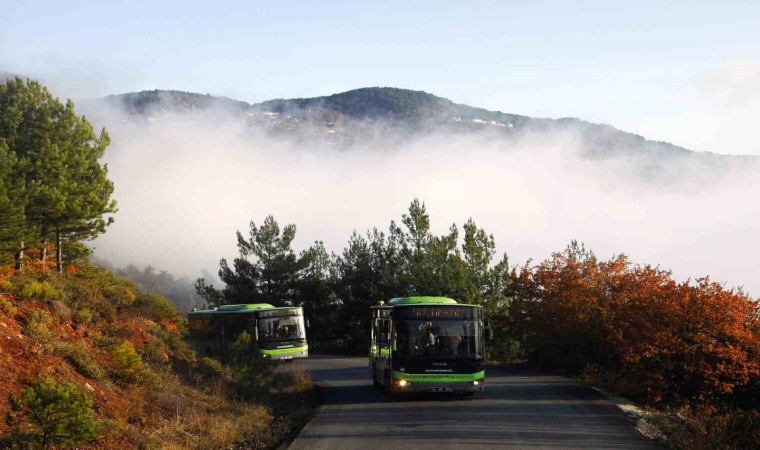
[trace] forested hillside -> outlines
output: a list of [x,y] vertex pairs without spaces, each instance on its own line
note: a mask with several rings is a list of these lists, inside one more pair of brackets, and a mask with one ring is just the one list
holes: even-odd
[[[83,264],[67,264],[64,273],[56,272],[52,264],[28,259],[23,271],[0,265],[0,409],[8,415],[0,426],[0,448],[19,449],[48,448],[97,448],[120,449],[149,448],[271,448],[290,432],[291,418],[301,419],[303,405],[311,404],[310,383],[301,374],[299,379],[272,375],[272,365],[266,361],[243,356],[251,354],[243,344],[235,348],[240,357],[222,364],[214,359],[197,356],[187,341],[186,321],[163,296],[139,292],[133,283],[106,270]],[[283,394],[299,401],[286,404],[277,400]]]
[[[75,113],[71,100],[64,105],[37,82],[13,78],[0,86],[0,409],[5,417],[0,427],[0,449],[71,448],[270,448],[280,443],[313,400],[310,380],[298,371],[295,376],[273,376],[271,364],[250,351],[249,344],[237,343],[225,363],[206,357],[198,358],[187,340],[186,321],[163,295],[141,292],[134,283],[87,262],[89,250],[83,243],[105,231],[116,211],[106,167],[100,161],[110,140],[105,130],[96,135],[88,121]],[[163,283],[147,283],[151,289],[160,290],[175,280],[163,278]],[[144,281],[156,282],[151,269],[139,273]],[[291,403],[277,400],[287,394]]]
[[[394,88],[373,87],[353,90],[324,97],[270,100],[254,104],[224,98],[177,91],[147,91],[110,96],[104,101],[121,108],[134,118],[147,118],[170,112],[183,114],[203,111],[236,115],[244,118],[254,127],[262,127],[281,137],[301,138],[328,142],[347,148],[362,144],[387,148],[416,137],[442,132],[466,135],[473,133],[488,133],[500,138],[518,140],[527,135],[549,135],[553,133],[570,133],[579,139],[579,144],[585,156],[592,159],[635,156],[651,158],[651,167],[688,157],[711,164],[726,164],[732,158],[715,154],[698,153],[666,142],[651,141],[641,136],[616,129],[608,125],[592,123],[575,118],[547,119],[487,110],[460,104],[425,92]],[[374,145],[378,126],[382,127],[383,144]],[[714,149],[722,153],[731,153],[731,149]]]

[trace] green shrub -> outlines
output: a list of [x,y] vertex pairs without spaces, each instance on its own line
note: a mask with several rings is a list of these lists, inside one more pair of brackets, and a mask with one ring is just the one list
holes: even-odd
[[[17,428],[13,428],[7,433],[0,436],[0,448],[7,450],[27,450],[41,447],[40,436],[36,433],[23,431]],[[13,420],[10,412],[7,422],[11,422]]]
[[24,299],[29,299],[38,298],[41,293],[41,283],[34,281],[28,283],[23,285],[18,295]]
[[111,303],[118,309],[128,308],[134,304],[136,297],[133,289],[129,285],[123,284],[118,284],[116,285],[108,286],[103,289],[103,293],[107,300]]
[[133,380],[142,366],[142,360],[132,344],[128,341],[124,341],[111,352],[115,371],[115,375],[119,378],[127,380]]
[[238,368],[235,378],[239,394],[246,399],[258,400],[268,391],[272,383],[271,373],[272,369],[269,363],[263,359]]
[[199,359],[196,369],[199,373],[213,378],[217,378],[222,375],[224,370],[221,362],[215,359],[208,357],[203,357]]
[[54,339],[54,335],[50,328],[50,325],[52,321],[51,316],[46,312],[42,310],[33,310],[29,312],[26,325],[24,327],[24,333],[30,338],[41,345],[47,350]]
[[7,315],[12,317],[16,315],[17,311],[15,307],[12,302],[4,297],[0,296],[0,310],[4,312]]
[[48,299],[52,300],[60,298],[60,293],[50,284],[46,281],[42,282],[34,281],[29,281],[23,285],[19,294],[20,297],[26,299]]
[[159,320],[166,319],[173,320],[178,318],[178,313],[175,307],[169,300],[162,296],[159,296],[153,304],[152,307],[152,315],[155,320]]
[[116,348],[123,340],[122,338],[109,334],[105,334],[99,331],[94,331],[91,336],[96,345],[101,348],[108,350],[109,352]]
[[108,321],[112,321],[116,316],[116,309],[114,305],[109,302],[105,301],[95,301],[91,303],[94,312],[103,320]]
[[84,375],[94,379],[102,378],[105,374],[104,370],[98,363],[93,355],[91,349],[83,342],[77,341],[75,342],[56,342],[53,346],[53,352],[69,361],[72,364]]
[[41,283],[41,290],[40,294],[42,299],[56,299],[60,298],[60,293],[51,285],[46,281]]
[[82,282],[74,278],[66,278],[61,281],[65,281],[63,289],[62,287],[63,296],[63,300],[68,304],[76,308],[88,305],[97,297],[98,290],[90,284]]
[[174,357],[183,361],[192,361],[194,358],[194,353],[188,342],[181,336],[177,333],[162,328],[159,328],[152,330],[152,334],[164,343],[172,352]]
[[7,292],[11,291],[13,288],[13,283],[9,280],[4,280],[0,282],[0,290]]
[[235,369],[235,379],[239,393],[243,398],[250,399],[259,399],[262,395],[268,391],[272,384],[272,374],[274,367],[274,363],[269,360],[262,357],[251,345],[251,339],[247,332],[242,332],[230,350],[230,361]]
[[92,313],[90,309],[85,307],[83,307],[74,310],[72,314],[72,318],[77,324],[84,325],[91,324],[93,317]]
[[150,294],[141,294],[137,302],[142,308],[145,316],[155,321],[159,321],[164,319],[175,320],[179,319],[177,311],[173,304],[164,297],[158,294],[148,293]]
[[144,362],[156,366],[164,364],[167,362],[167,353],[166,348],[162,342],[157,339],[153,339],[146,342],[145,344],[139,352]]
[[[97,436],[98,424],[94,417],[93,404],[91,397],[84,391],[72,383],[59,383],[48,376],[44,376],[32,385],[22,389],[20,398],[9,397],[12,412],[7,416],[7,422],[18,430],[20,424],[30,425],[34,430],[32,435],[39,444],[43,447],[56,444],[75,446],[93,439]],[[23,433],[16,431],[19,435]]]

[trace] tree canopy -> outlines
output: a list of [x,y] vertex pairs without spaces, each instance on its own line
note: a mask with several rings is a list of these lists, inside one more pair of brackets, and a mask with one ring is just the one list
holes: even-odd
[[331,348],[354,352],[363,350],[367,347],[368,308],[379,301],[402,295],[438,295],[449,296],[466,303],[481,304],[489,313],[504,312],[508,299],[504,293],[511,279],[506,256],[495,262],[495,239],[469,219],[464,226],[464,236],[459,247],[459,230],[455,224],[443,236],[435,236],[430,229],[430,219],[424,204],[415,199],[402,217],[403,228],[392,221],[386,233],[375,228],[363,234],[354,231],[341,255],[329,254],[319,241],[296,256],[291,247],[296,231],[295,225],[288,225],[281,229],[273,216],[268,216],[260,227],[251,221],[248,239],[238,232],[237,239],[240,256],[230,265],[225,258],[220,261],[219,278],[226,284],[221,290],[208,285],[204,279],[198,279],[196,286],[199,294],[212,304],[266,302],[279,306],[286,305],[303,306],[307,318],[318,335],[316,340]]
[[85,117],[76,115],[72,100],[63,103],[37,82],[16,77],[0,85],[0,207],[0,250],[14,252],[17,266],[21,265],[26,249],[37,248],[41,258],[45,259],[48,242],[55,241],[59,271],[62,265],[63,246],[72,249],[81,241],[93,238],[104,231],[113,220],[112,214],[116,212],[116,203],[111,198],[114,186],[107,176],[107,167],[99,162],[109,144],[109,137],[104,129],[97,135]]

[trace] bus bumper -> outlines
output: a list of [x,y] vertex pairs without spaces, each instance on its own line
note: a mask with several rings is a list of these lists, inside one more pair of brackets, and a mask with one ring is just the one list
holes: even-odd
[[308,358],[308,352],[304,351],[305,352],[299,352],[299,354],[295,354],[273,355],[265,355],[265,357],[274,361],[280,361],[297,359],[304,358]]
[[308,357],[308,345],[303,347],[299,347],[284,349],[273,350],[269,350],[261,349],[260,351],[263,357],[270,359],[274,361],[283,360],[288,360]]
[[452,382],[448,383],[442,382],[415,382],[401,379],[394,382],[390,389],[393,393],[475,393],[484,391],[484,379],[476,380],[469,382]]

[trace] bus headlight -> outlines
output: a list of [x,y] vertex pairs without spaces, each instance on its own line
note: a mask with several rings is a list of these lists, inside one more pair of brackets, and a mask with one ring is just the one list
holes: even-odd
[[480,381],[476,380],[471,383],[473,384],[471,385],[476,386],[480,385]]
[[397,383],[400,388],[405,388],[410,384],[406,379],[402,379],[397,381]]

